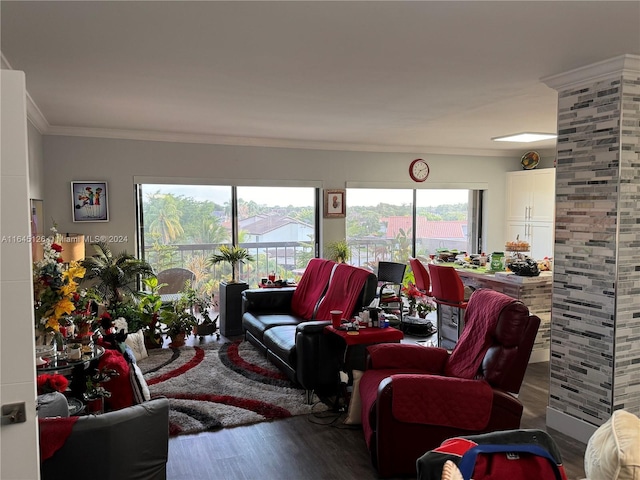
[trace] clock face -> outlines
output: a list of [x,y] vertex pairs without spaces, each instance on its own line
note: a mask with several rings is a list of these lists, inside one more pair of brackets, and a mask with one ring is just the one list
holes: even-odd
[[419,182],[424,182],[428,177],[430,172],[429,167],[426,161],[422,159],[416,159],[410,164],[409,171],[411,177],[414,181]]

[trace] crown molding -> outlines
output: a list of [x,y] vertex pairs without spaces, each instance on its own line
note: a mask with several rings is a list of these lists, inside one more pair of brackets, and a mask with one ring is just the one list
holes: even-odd
[[[413,146],[379,145],[272,138],[227,136],[170,132],[81,127],[68,127],[51,125],[27,91],[27,118],[42,135],[85,137],[129,140],[220,145],[280,148],[339,151],[382,153],[409,153],[419,155],[431,154],[438,155],[453,155],[499,157],[520,157],[523,148],[506,150],[500,149],[451,148],[415,145]],[[3,69],[14,70],[4,55],[0,50],[0,64]]]
[[619,76],[640,75],[640,56],[634,55],[626,54],[562,73],[554,75],[543,77],[539,80],[548,86],[558,91],[577,87],[578,86],[592,83]]
[[[26,93],[26,100],[27,118],[41,134],[46,134],[50,128],[50,124],[30,95],[28,91]],[[14,70],[13,68],[2,52],[0,50],[0,68],[8,70]]]
[[49,126],[46,135],[86,137],[146,141],[156,141],[176,143],[185,143],[280,148],[286,148],[312,150],[326,150],[383,153],[404,153],[427,154],[460,155],[506,157],[520,156],[522,149],[505,150],[433,147],[427,146],[410,146],[378,145],[332,142],[271,138],[226,136],[153,131],[75,127]]
[[49,123],[46,118],[37,105],[33,100],[29,93],[27,91],[26,95],[27,99],[27,118],[42,135],[47,134],[51,127]]

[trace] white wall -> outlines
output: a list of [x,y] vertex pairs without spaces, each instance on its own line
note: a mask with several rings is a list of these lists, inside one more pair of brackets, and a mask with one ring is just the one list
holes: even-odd
[[44,162],[43,153],[42,136],[38,130],[29,121],[28,126],[28,144],[29,166],[29,194],[31,199],[36,199],[43,200],[44,196]]
[[[135,253],[135,202],[133,188],[135,176],[192,178],[197,182],[232,182],[258,185],[262,182],[277,181],[294,182],[299,181],[316,182],[324,188],[341,188],[354,183],[383,187],[388,186],[446,188],[473,188],[478,185],[487,185],[485,237],[487,251],[502,250],[504,245],[504,225],[505,171],[519,169],[519,158],[432,155],[418,152],[414,154],[352,152],[229,146],[75,137],[44,136],[45,208],[48,222],[52,218],[58,223],[60,232],[83,233],[89,235],[107,235],[128,236],[129,242],[111,246],[116,251],[125,250]],[[110,223],[72,223],[70,185],[72,181],[103,180],[108,181]],[[408,165],[416,157],[427,158],[431,168],[430,178],[423,184],[416,184],[408,178]],[[323,219],[323,243],[344,237],[344,219]]]
[[3,426],[0,430],[0,478],[5,479],[39,479],[38,441],[35,402],[36,397],[33,302],[30,243],[17,242],[17,238],[28,238],[30,221],[25,77],[22,72],[1,70],[1,127],[0,206],[1,216],[0,235],[4,239],[0,244],[0,349],[2,356],[0,362],[0,401],[2,405],[20,402],[26,402],[27,422]]

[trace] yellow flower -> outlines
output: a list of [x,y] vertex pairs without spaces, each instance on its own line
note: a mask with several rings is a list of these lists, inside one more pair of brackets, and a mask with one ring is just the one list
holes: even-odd
[[63,278],[67,279],[71,281],[76,278],[84,278],[86,271],[87,270],[77,262],[73,260],[67,270],[63,272]]
[[77,285],[75,282],[71,281],[68,284],[64,285],[60,288],[60,291],[63,296],[68,297],[72,295],[76,290]]
[[59,331],[59,327],[60,327],[58,320],[54,317],[49,317],[45,325],[45,328],[50,328],[56,331]]
[[68,315],[75,310],[75,307],[71,301],[67,298],[63,298],[55,304],[55,309],[54,314],[57,319],[64,315]]

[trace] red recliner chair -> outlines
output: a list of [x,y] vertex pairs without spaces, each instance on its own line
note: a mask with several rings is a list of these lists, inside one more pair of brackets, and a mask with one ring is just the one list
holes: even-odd
[[530,313],[524,304],[503,294],[486,289],[479,289],[470,297],[466,312],[467,322],[459,341],[451,353],[444,349],[413,344],[382,344],[370,347],[368,368],[361,378],[359,386],[362,408],[362,424],[366,442],[373,462],[381,477],[416,475],[416,460],[426,452],[440,445],[445,439],[457,436],[519,428],[523,407],[514,394],[519,392],[541,320]]

